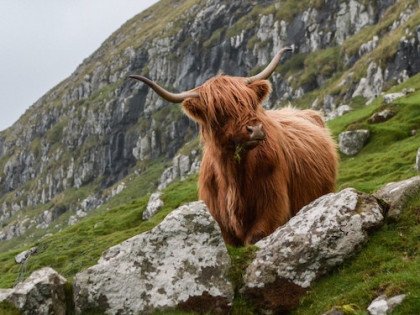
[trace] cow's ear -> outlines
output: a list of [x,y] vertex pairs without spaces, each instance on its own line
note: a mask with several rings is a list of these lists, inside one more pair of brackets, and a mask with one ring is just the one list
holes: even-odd
[[248,84],[248,87],[252,89],[256,94],[260,102],[266,99],[270,93],[271,93],[272,89],[270,82],[266,80],[258,80]]
[[202,124],[206,121],[206,117],[204,108],[199,99],[197,98],[186,98],[188,99],[184,100],[182,104],[183,110],[188,117],[197,122]]

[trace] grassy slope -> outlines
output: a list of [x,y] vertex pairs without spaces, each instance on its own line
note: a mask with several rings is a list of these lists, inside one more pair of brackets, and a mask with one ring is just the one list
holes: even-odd
[[321,314],[334,306],[349,307],[355,311],[349,311],[349,314],[365,314],[366,308],[372,300],[382,293],[391,296],[403,293],[408,294],[406,300],[392,314],[420,314],[420,279],[417,274],[420,269],[419,249],[420,227],[420,196],[411,202],[410,206],[406,208],[399,222],[388,222],[378,231],[372,235],[368,243],[359,254],[316,283],[301,302],[301,306],[293,313],[297,315],[310,314]]
[[[153,185],[143,177],[133,181],[125,191],[96,211],[94,215],[48,238],[27,242],[22,246],[0,245],[0,287],[11,287],[20,274],[25,278],[33,270],[46,265],[51,266],[70,279],[79,271],[95,263],[103,250],[132,236],[150,229],[157,224],[173,209],[182,203],[196,199],[196,179],[192,178],[184,182],[171,185],[164,193],[165,207],[148,223],[140,219],[147,202],[147,196],[143,196]],[[381,292],[392,293],[409,292],[408,300],[395,312],[399,314],[411,314],[420,313],[420,295],[416,272],[420,268],[417,249],[420,231],[418,227],[420,200],[415,199],[398,223],[389,222],[379,231],[373,235],[371,240],[356,257],[314,285],[295,314],[320,314],[335,305],[348,305],[357,312],[362,313],[371,299]],[[335,137],[343,130],[358,128],[368,128],[372,134],[368,144],[357,157],[342,157],[338,188],[353,187],[368,192],[374,191],[385,183],[407,178],[416,175],[413,166],[416,152],[420,145],[420,135],[410,136],[411,129],[420,129],[420,91],[385,107],[381,97],[368,107],[359,106],[357,110],[329,123]],[[296,85],[312,80],[315,73],[321,73],[331,80],[324,87],[304,96],[301,103],[306,105],[319,95],[340,93],[335,86],[347,73],[337,59],[337,47],[311,54],[297,56],[283,66],[283,74],[296,75]],[[163,26],[177,13],[166,0],[148,10],[140,18],[146,25],[143,33],[135,38],[136,47],[155,33],[164,34]],[[385,15],[383,22],[375,26],[365,28],[359,34],[346,41],[340,53],[354,53],[362,43],[381,33],[405,7],[406,3],[398,2],[396,6]],[[406,28],[396,29],[395,34],[380,39],[385,39],[372,56],[367,56],[355,65],[357,81],[361,75],[371,57],[380,63],[390,54],[398,43],[401,33]],[[253,249],[229,249],[234,265],[230,275],[239,287],[240,277]],[[22,271],[14,262],[14,255],[35,245],[39,245],[39,253],[30,259],[26,270]],[[366,122],[371,114],[386,107],[392,108],[398,114],[386,123],[371,125]],[[233,314],[252,314],[252,308],[237,294]],[[420,74],[391,90],[396,91],[406,87],[420,88]],[[164,23],[158,23],[153,19],[147,19],[148,15],[153,16],[160,10],[171,11]],[[104,55],[104,61],[127,48],[128,41],[122,41],[111,55]],[[132,34],[138,26],[134,21],[123,25],[125,33]],[[197,1],[189,0],[177,10],[190,8]],[[417,14],[410,19],[410,28],[420,20]],[[157,173],[149,177],[155,179],[161,168],[161,164],[150,171]],[[91,71],[88,65],[81,73]],[[106,50],[106,43],[99,50]],[[285,1],[291,5],[296,2]],[[237,29],[241,29],[239,20]],[[390,53],[384,54],[384,49]]]
[[[417,274],[420,269],[419,245],[420,237],[420,195],[411,201],[399,222],[387,222],[380,230],[373,234],[367,245],[354,257],[315,284],[303,300],[300,307],[292,314],[320,314],[336,306],[345,307],[349,314],[366,314],[365,310],[372,299],[381,294],[391,294],[408,293],[407,300],[392,314],[420,314],[420,279]],[[401,180],[416,175],[414,168],[415,155],[420,145],[420,135],[411,136],[411,130],[420,128],[420,75],[416,75],[403,84],[392,89],[393,92],[401,90],[405,87],[415,87],[418,92],[384,106],[382,98],[378,98],[372,105],[364,107],[331,122],[330,126],[335,136],[343,130],[355,128],[368,128],[372,134],[368,144],[356,157],[342,157],[339,180],[339,188],[354,187],[362,191],[371,192],[388,182]],[[376,124],[368,124],[367,120],[373,113],[384,108],[391,108],[398,113],[387,122]]]
[[[173,184],[166,189],[163,196],[164,208],[149,221],[142,221],[141,216],[147,204],[148,196],[135,199],[125,204],[114,207],[107,211],[103,210],[60,232],[28,246],[38,246],[38,254],[31,258],[22,277],[26,277],[33,271],[44,266],[51,266],[65,276],[71,278],[78,272],[96,263],[102,252],[108,248],[142,232],[149,230],[158,223],[171,211],[183,203],[197,199],[196,177],[192,177],[186,181]],[[14,256],[24,249],[20,248],[5,252],[0,254],[0,288],[12,286],[22,271],[14,261]]]
[[[337,138],[340,131],[361,128],[370,130],[371,136],[368,143],[356,157],[348,157],[342,156],[339,179],[339,189],[351,186],[367,192],[371,192],[387,182],[400,180],[415,175],[414,163],[417,150],[420,146],[420,135],[412,136],[411,131],[420,129],[420,93],[419,91],[397,101],[392,104],[384,104],[381,96],[372,105],[363,107],[329,123],[333,133]],[[376,124],[370,124],[366,121],[375,112],[380,111],[388,107],[396,112],[395,116],[387,122]],[[399,86],[393,88],[390,92],[400,91],[405,87],[413,87],[420,90],[420,73]]]
[[[420,266],[417,249],[419,237],[420,197],[412,201],[399,223],[387,222],[384,227],[374,234],[369,242],[358,255],[314,285],[295,314],[319,314],[335,305],[340,306],[346,305],[361,315],[371,299],[383,292],[391,294],[403,292],[410,294],[404,304],[396,310],[396,314],[408,314],[420,312],[420,282],[416,276]],[[109,205],[110,211],[104,207],[92,216],[54,235],[27,246],[38,245],[39,253],[30,259],[26,271],[22,276],[26,276],[32,271],[46,265],[51,266],[70,279],[79,271],[95,263],[103,251],[109,247],[137,234],[150,229],[157,224],[173,209],[183,203],[197,199],[196,176],[185,181],[172,184],[164,192],[165,207],[148,222],[140,219],[147,202],[147,196],[133,199],[132,192]],[[420,135],[410,136],[410,130],[420,128],[420,91],[417,92],[390,105],[398,114],[386,123],[370,125],[366,122],[372,113],[383,108],[382,98],[367,107],[363,107],[330,123],[334,136],[344,130],[356,127],[368,127],[373,133],[367,146],[355,157],[342,157],[339,182],[339,188],[351,186],[369,192],[374,190],[387,182],[415,176],[413,166],[415,153],[420,144]],[[24,248],[0,253],[0,287],[11,287],[20,274],[19,266],[14,263],[14,256]],[[247,257],[252,257],[252,250],[229,248],[234,264],[231,274],[232,279],[239,287],[241,274],[245,268]],[[252,314],[252,309],[238,294],[234,304],[234,314]],[[420,89],[420,74],[394,89],[399,90],[409,85]]]

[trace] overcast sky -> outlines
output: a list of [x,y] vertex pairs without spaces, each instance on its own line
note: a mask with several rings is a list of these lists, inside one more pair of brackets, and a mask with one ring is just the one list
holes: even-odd
[[31,105],[40,97],[55,85],[70,75],[81,62],[98,48],[103,41],[123,24],[127,20],[151,5],[158,0],[0,0],[0,131],[12,125],[24,112]]

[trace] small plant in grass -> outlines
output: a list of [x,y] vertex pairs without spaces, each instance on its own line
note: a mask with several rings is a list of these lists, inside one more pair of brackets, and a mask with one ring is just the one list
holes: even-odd
[[229,245],[227,246],[231,261],[231,265],[228,276],[229,280],[231,281],[234,288],[235,294],[235,298],[234,300],[232,314],[239,315],[248,315],[255,314],[255,310],[253,306],[242,296],[239,290],[244,284],[243,279],[246,269],[255,257],[255,254],[258,248],[256,246],[234,247]]

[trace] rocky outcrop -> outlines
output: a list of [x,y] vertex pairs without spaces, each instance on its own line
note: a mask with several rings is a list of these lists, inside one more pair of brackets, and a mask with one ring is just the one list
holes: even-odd
[[[73,223],[89,212],[80,210],[80,204],[72,204],[64,209],[50,210],[51,201],[64,191],[92,184],[95,191],[111,186],[135,170],[136,165],[156,159],[171,159],[185,143],[196,137],[198,126],[182,114],[177,105],[168,105],[142,84],[126,79],[131,72],[144,74],[173,90],[186,90],[201,84],[207,79],[221,71],[234,75],[246,75],[266,64],[276,50],[286,45],[294,45],[296,56],[307,56],[322,49],[336,47],[368,25],[376,23],[388,8],[394,4],[394,0],[371,3],[353,0],[339,1],[327,1],[321,5],[312,3],[301,11],[285,12],[280,4],[272,0],[257,4],[241,1],[195,1],[157,4],[157,9],[140,14],[115,33],[93,54],[82,63],[73,74],[42,97],[9,129],[0,133],[0,184],[0,209],[1,239],[5,240],[27,233],[16,223],[17,213],[46,203],[49,213],[42,214],[31,227],[46,228],[66,211],[72,211],[73,216],[68,222]],[[401,41],[395,55],[386,66],[372,61],[363,82],[357,78],[349,79],[348,95],[361,95],[369,98],[380,93],[387,82],[413,75],[419,69],[418,46],[419,32],[410,29]],[[313,78],[304,82],[294,80],[294,74],[286,78],[284,73],[277,72],[272,76],[273,94],[263,106],[270,108],[277,104],[302,97],[306,93],[324,84],[331,75],[318,71]],[[350,67],[359,58],[377,47],[377,37],[358,48],[355,56],[340,56],[350,61],[343,66]],[[165,16],[157,33],[139,32],[148,23],[159,18],[156,11]],[[403,25],[415,10],[407,8],[398,20],[398,25]],[[332,111],[341,101],[335,95],[325,99]],[[174,177],[173,170],[168,170],[162,183]],[[182,5],[182,14],[172,15]],[[181,173],[185,161],[181,159],[179,169]],[[260,6],[264,8],[259,15]]]
[[192,150],[188,155],[180,154],[176,155],[172,161],[172,165],[163,171],[159,181],[158,190],[162,190],[168,186],[171,183],[177,180],[181,180],[185,179],[189,175],[197,173],[200,167],[201,157],[201,153],[197,150]]
[[369,130],[355,130],[353,131],[346,131],[339,134],[339,150],[344,154],[351,156],[353,156],[359,153],[369,138],[370,134]]
[[96,265],[76,275],[74,282],[74,298],[77,312],[82,314],[91,310],[112,314],[116,313],[125,314],[149,314],[158,310],[179,309],[200,312],[208,312],[226,314],[230,308],[233,297],[233,287],[226,277],[230,264],[230,260],[219,227],[210,215],[203,202],[195,202],[179,208],[167,216],[163,222],[149,232],[143,233],[107,250],[102,256]]
[[145,211],[143,212],[142,217],[143,220],[148,220],[162,208],[164,204],[162,200],[161,201],[162,192],[158,191],[159,192],[152,193],[150,197]]
[[320,198],[301,209],[298,214],[283,226],[279,228],[271,235],[256,243],[258,249],[256,257],[248,267],[244,279],[243,294],[260,308],[276,312],[291,309],[297,305],[300,298],[316,279],[344,261],[356,251],[367,240],[369,231],[382,225],[384,217],[383,210],[374,197],[362,193],[350,188],[335,194],[331,193]]
[[402,92],[389,93],[385,94],[384,97],[384,102],[388,104],[389,104],[402,97],[406,96],[406,95],[414,92],[415,90],[412,88],[406,88],[401,91]]
[[389,206],[388,214],[387,216],[392,219],[396,220],[400,217],[401,212],[406,206],[408,201],[412,198],[420,195],[420,176],[416,176],[409,179],[398,182],[389,183],[382,188],[373,194],[376,198],[384,200]]
[[368,103],[381,94],[383,87],[384,82],[383,75],[383,71],[380,66],[378,66],[375,62],[371,62],[368,67],[366,77],[361,78],[359,83],[352,95],[353,98],[358,96],[362,96],[368,100]]
[[21,264],[26,262],[29,257],[36,253],[38,248],[37,247],[33,247],[28,250],[22,252],[15,256],[15,259],[16,263]]
[[173,158],[171,166],[165,169],[161,175],[158,186],[157,191],[152,194],[151,195],[145,210],[142,215],[142,220],[148,220],[164,206],[164,203],[161,198],[163,190],[170,184],[178,180],[182,180],[186,179],[189,175],[196,174],[199,170],[201,161],[201,157],[200,150],[193,149],[189,154],[178,154]]
[[395,112],[389,109],[386,109],[379,112],[373,114],[368,120],[369,123],[377,123],[384,122],[395,116]]
[[6,300],[13,304],[22,314],[29,315],[35,314],[44,315],[62,315],[66,314],[66,296],[65,285],[67,280],[51,268],[46,267],[32,273],[24,282],[19,283],[12,289],[0,289],[0,302]]
[[327,121],[330,120],[340,117],[352,111],[352,108],[348,105],[344,104],[337,107],[337,108],[332,110],[327,113],[326,119]]

